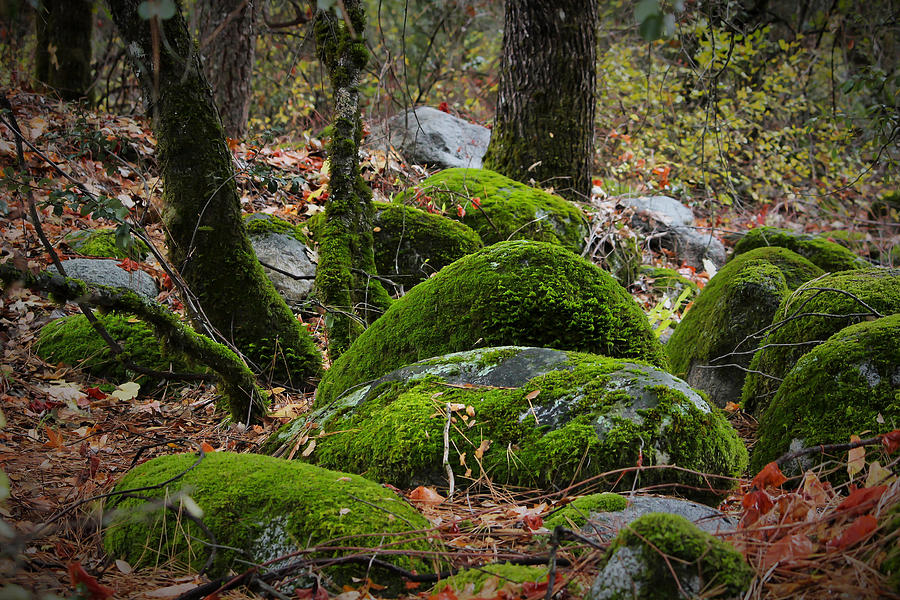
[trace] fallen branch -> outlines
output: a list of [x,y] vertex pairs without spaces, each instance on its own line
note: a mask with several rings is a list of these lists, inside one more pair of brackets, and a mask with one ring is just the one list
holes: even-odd
[[153,327],[157,335],[169,347],[210,368],[218,376],[220,391],[226,399],[232,419],[247,422],[258,419],[265,413],[268,395],[256,383],[255,375],[241,360],[237,355],[225,346],[197,333],[162,305],[139,296],[131,290],[101,286],[88,286],[83,281],[44,272],[34,274],[20,270],[8,263],[0,265],[0,280],[4,287],[20,281],[27,287],[51,293],[54,300],[61,302],[69,301],[111,312],[134,315]]

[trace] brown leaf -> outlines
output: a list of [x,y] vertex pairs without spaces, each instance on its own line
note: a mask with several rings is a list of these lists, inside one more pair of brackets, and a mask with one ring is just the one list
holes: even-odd
[[408,497],[411,501],[426,504],[438,504],[444,501],[446,499],[430,487],[420,486],[411,491]]

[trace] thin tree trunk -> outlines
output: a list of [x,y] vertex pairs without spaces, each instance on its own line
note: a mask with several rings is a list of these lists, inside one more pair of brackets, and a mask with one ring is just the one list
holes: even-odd
[[363,323],[371,323],[390,305],[390,297],[376,278],[377,273],[374,260],[372,222],[374,211],[371,191],[360,175],[358,153],[362,130],[360,114],[358,85],[361,73],[368,59],[363,37],[365,30],[365,13],[358,0],[343,0],[344,18],[339,18],[333,10],[317,12],[315,25],[317,49],[320,60],[327,68],[334,92],[336,114],[332,139],[328,147],[330,166],[329,197],[326,204],[324,224],[322,228],[316,280],[317,292],[324,304],[333,311],[328,320],[329,354],[333,361],[363,329]]
[[142,0],[111,0],[107,1],[149,104],[164,184],[164,215],[170,259],[199,299],[209,321],[246,356],[279,379],[296,383],[318,372],[321,360],[314,344],[265,275],[248,240],[242,218],[232,162],[209,85],[201,71],[199,55],[190,38],[179,4],[174,16],[159,23],[157,19],[143,20],[136,11]]
[[86,98],[91,81],[91,62],[92,58],[91,41],[94,10],[94,0],[42,0],[36,19],[36,35],[35,76],[39,84],[57,93],[66,100],[77,100]]
[[597,1],[593,0],[559,0],[553,3],[542,0],[506,0],[505,25],[497,112],[484,166],[522,182],[533,179],[540,184],[552,187],[560,194],[572,200],[589,199],[593,158],[593,133],[595,110]]
[[199,4],[200,11],[199,26],[199,37],[203,59],[204,72],[211,84],[215,100],[227,137],[240,140],[246,135],[252,88],[251,83],[255,57],[256,31],[256,9],[253,0],[202,0]]

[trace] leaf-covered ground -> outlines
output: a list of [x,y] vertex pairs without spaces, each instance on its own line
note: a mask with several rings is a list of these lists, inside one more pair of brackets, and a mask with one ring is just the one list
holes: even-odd
[[[34,354],[33,343],[40,326],[63,313],[74,313],[74,306],[61,307],[26,289],[13,287],[0,296],[0,338],[3,347],[0,406],[7,422],[0,430],[0,468],[9,478],[10,495],[0,506],[3,522],[13,530],[0,533],[0,580],[42,593],[95,598],[176,598],[208,580],[172,563],[136,570],[126,563],[107,559],[101,550],[102,497],[134,463],[154,456],[196,449],[252,451],[283,422],[307,409],[312,397],[282,388],[274,389],[274,415],[252,428],[221,426],[224,414],[215,407],[216,391],[210,385],[175,382],[137,390],[89,377],[76,368],[45,363]],[[783,491],[780,473],[773,469],[748,476],[720,508],[740,518],[743,526],[730,538],[757,571],[750,598],[889,598],[879,567],[887,548],[898,543],[898,532],[887,530],[885,514],[900,498],[897,470],[897,437],[887,436],[861,448],[835,450],[832,469],[849,470],[855,485],[835,488],[810,475],[792,492]],[[74,179],[92,192],[132,207],[132,216],[159,249],[164,249],[153,138],[142,120],[91,112],[22,91],[9,95],[19,124],[35,148],[26,150],[27,178],[15,173],[16,155],[11,133],[0,125],[0,164],[5,172],[1,197],[8,212],[0,218],[1,260],[32,271],[46,268],[50,259],[28,219],[22,185],[29,185],[41,210],[42,228],[61,256],[74,256],[62,239],[73,230],[116,225],[66,208],[56,213],[46,204],[53,191],[65,192]],[[577,495],[609,489],[594,480],[549,494],[533,490],[508,490],[482,480],[445,501],[446,490],[400,490],[434,525],[433,534],[445,542],[449,559],[454,566],[481,565],[497,561],[548,562],[552,548],[542,518]],[[257,147],[249,143],[233,145],[245,210],[270,212],[298,224],[320,209],[327,195],[322,142],[314,139],[299,147],[278,139]],[[725,237],[761,223],[815,231],[855,222],[863,236],[859,250],[888,247],[896,242],[891,225],[851,204],[839,212],[817,212],[807,204],[785,202],[754,213],[732,211],[710,216],[699,224],[713,226]],[[570,597],[570,581],[589,587],[603,550],[577,543],[557,549],[556,598]],[[362,167],[377,195],[390,195],[402,181],[420,180],[426,173],[380,151],[367,154]],[[598,190],[594,211],[613,245],[632,236],[628,216]],[[684,305],[654,289],[652,280],[640,279],[631,289],[645,309],[676,320]],[[543,598],[548,586],[518,586],[498,581],[488,598]],[[163,291],[157,299],[177,311],[181,308],[162,269],[152,258],[139,266],[155,278]],[[702,287],[711,275],[673,263],[671,255],[645,252],[644,262],[675,268]],[[473,594],[450,594],[425,583],[408,585],[410,595],[445,600],[471,598]],[[324,349],[327,343],[321,318],[314,312],[299,315]],[[735,410],[730,416],[749,446],[753,443],[754,421]],[[345,600],[379,595],[363,581],[337,596]],[[667,173],[659,171],[635,189],[649,192],[665,185]],[[221,593],[217,597],[248,598],[264,592],[243,588]],[[328,592],[309,589],[296,596],[324,599]]]

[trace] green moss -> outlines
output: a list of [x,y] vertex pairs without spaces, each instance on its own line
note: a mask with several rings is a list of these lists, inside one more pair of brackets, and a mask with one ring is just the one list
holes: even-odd
[[[872,268],[868,269],[833,273],[802,286],[782,302],[772,321],[782,323],[763,339],[761,349],[756,352],[750,364],[751,372],[747,374],[742,392],[742,400],[746,409],[760,414],[775,394],[781,381],[794,366],[799,358],[842,328],[874,316],[866,305],[884,315],[900,312],[900,269]],[[769,376],[752,372],[758,371]]]
[[130,251],[126,251],[118,246],[116,242],[116,231],[112,229],[102,229],[98,230],[84,230],[71,232],[63,240],[69,247],[81,254],[88,256],[114,258],[120,259],[129,258],[139,261],[144,260],[149,253],[149,249],[143,241],[134,238]]
[[[752,353],[759,341],[751,337],[769,326],[780,303],[799,285],[822,274],[822,270],[792,251],[779,247],[760,247],[742,254],[726,264],[708,283],[685,314],[666,346],[672,372],[713,395],[717,405],[722,406],[728,401],[738,402],[745,372],[752,358]],[[713,372],[707,365],[718,365]]]
[[547,566],[535,566],[517,565],[508,563],[486,565],[483,567],[466,569],[452,576],[437,583],[431,591],[436,594],[449,588],[458,594],[479,594],[490,581],[490,590],[498,590],[509,584],[537,583],[546,582],[548,571]]
[[[132,373],[128,373],[121,361],[117,359],[82,313],[52,321],[41,329],[35,349],[40,357],[51,364],[61,362],[82,368],[97,376],[123,380],[133,378],[139,382],[147,379]],[[97,318],[114,339],[120,343],[130,359],[136,364],[159,371],[188,371],[193,370],[179,354],[169,354],[163,348],[151,327],[133,317],[111,314],[96,314]]]
[[309,241],[300,228],[284,220],[274,216],[263,213],[254,213],[244,216],[244,221],[247,231],[250,236],[263,236],[267,234],[280,234],[289,236],[306,245],[309,245]]
[[777,246],[789,249],[806,258],[827,272],[834,272],[868,267],[868,263],[841,245],[816,235],[795,233],[787,230],[764,226],[750,230],[736,245],[732,258],[752,249],[765,246]]
[[562,526],[577,530],[586,523],[591,512],[616,512],[624,510],[627,505],[627,500],[624,496],[613,493],[598,493],[577,498],[564,507],[554,512],[551,516],[544,520],[544,526],[552,531],[556,526]]
[[[753,571],[739,552],[730,545],[699,529],[682,516],[658,513],[651,513],[636,520],[622,530],[607,551],[601,564],[604,569],[610,569],[610,577],[603,578],[603,569],[592,591],[596,595],[602,590],[604,598],[615,599],[667,600],[682,596],[675,590],[684,589],[690,597],[697,597],[702,589],[704,598],[739,598],[748,588],[753,577]],[[715,595],[707,595],[712,589],[719,590]],[[679,581],[673,580],[673,570]]]
[[871,434],[889,431],[900,421],[900,322],[900,313],[872,321],[866,321],[843,329],[801,357],[780,386],[774,398],[759,418],[758,439],[752,455],[753,473],[791,449],[795,439],[801,447],[848,442],[851,434],[867,432]]
[[[209,452],[195,468],[196,454],[168,455],[144,463],[123,477],[115,489],[119,491],[158,485],[184,474],[160,488],[141,492],[146,498],[115,496],[107,503],[107,511],[115,510],[113,521],[104,534],[104,547],[111,557],[124,559],[134,566],[158,564],[174,557],[198,570],[210,554],[206,535],[183,515],[161,510],[155,499],[164,498],[178,506],[180,493],[188,495],[203,512],[203,522],[219,545],[210,574],[221,575],[232,569],[242,570],[246,564],[258,564],[301,549],[330,545],[416,550],[432,550],[419,531],[431,528],[426,518],[388,489],[360,477],[260,455]],[[421,573],[433,570],[427,561],[410,554],[378,554],[378,558]],[[367,564],[349,564],[324,569],[339,584],[350,583],[350,576],[366,577]],[[367,574],[377,582],[399,588],[396,575],[374,568]],[[313,557],[342,555],[340,551],[313,552]]]
[[887,549],[886,555],[881,563],[879,569],[888,579],[889,588],[896,593],[900,593],[900,544],[898,540],[900,536],[900,503],[889,509],[886,514],[885,523],[881,530],[884,536],[884,541],[876,547],[880,552],[883,547]]
[[[611,470],[633,466],[643,446],[644,464],[671,464],[700,472],[738,476],[747,465],[747,451],[723,415],[673,377],[648,365],[577,353],[560,353],[565,359],[563,363],[539,361],[527,368],[513,354],[487,369],[482,364],[483,355],[494,350],[480,350],[466,353],[470,367],[451,356],[444,366],[431,361],[413,365],[353,392],[280,434],[283,445],[296,435],[321,433],[309,460],[329,468],[340,468],[401,487],[444,484],[447,478],[442,465],[445,404],[471,406],[475,416],[462,418],[463,411],[455,412],[456,424],[451,429],[451,464],[458,477],[466,477],[467,467],[475,478],[483,471],[496,483],[546,487],[567,485]],[[655,469],[641,473],[640,484],[668,483],[696,486],[700,491],[686,488],[679,491],[707,501],[711,497],[701,476],[673,470]],[[483,440],[490,445],[479,461],[473,457]],[[489,385],[470,383],[484,380],[492,372]],[[621,485],[630,486],[631,476],[624,476]],[[466,467],[460,463],[460,454],[467,454]],[[507,380],[509,372],[525,379]]]
[[565,249],[546,243],[527,241],[514,241],[496,244],[447,266],[433,277],[416,286],[362,334],[349,350],[326,372],[317,392],[317,404],[327,403],[351,386],[380,376],[398,367],[423,359],[482,346],[524,345],[585,351],[614,357],[643,359],[660,366],[665,366],[664,353],[639,306],[609,274]]
[[[439,208],[446,205],[450,214],[455,214],[455,205],[461,205],[466,212],[463,222],[477,232],[485,243],[491,244],[509,239],[526,239],[559,244],[577,253],[581,253],[588,230],[583,213],[573,204],[561,198],[485,169],[452,168],[440,172],[424,180],[420,185],[397,196],[395,201],[410,203],[415,201],[424,204],[430,201]],[[480,198],[481,210],[470,203],[473,197]]]

